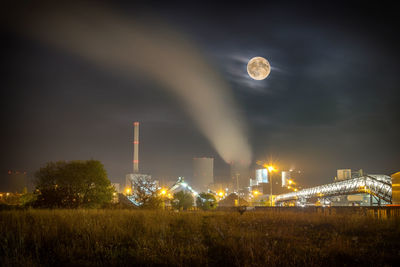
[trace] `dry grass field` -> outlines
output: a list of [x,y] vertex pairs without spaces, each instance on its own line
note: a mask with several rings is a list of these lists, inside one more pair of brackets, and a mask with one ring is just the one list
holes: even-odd
[[312,213],[260,211],[246,212],[242,215],[237,212],[183,212],[120,210],[35,210],[17,211],[0,211],[0,261],[2,266],[185,266],[353,266],[357,265],[394,266],[400,261],[400,218],[378,219],[369,216],[353,215],[327,215]]

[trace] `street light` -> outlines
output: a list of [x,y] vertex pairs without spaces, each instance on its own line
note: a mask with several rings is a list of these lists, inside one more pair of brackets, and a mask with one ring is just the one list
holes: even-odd
[[131,192],[131,189],[129,187],[125,189],[126,196],[127,194],[128,196]]
[[272,207],[273,202],[272,201],[272,172],[276,172],[277,170],[274,166],[270,165],[266,165],[265,167],[267,168],[269,176],[270,190],[270,206]]

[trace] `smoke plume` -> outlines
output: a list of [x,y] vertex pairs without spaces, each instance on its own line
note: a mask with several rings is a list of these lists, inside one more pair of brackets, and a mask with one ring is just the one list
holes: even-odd
[[21,29],[35,39],[69,51],[104,68],[121,72],[128,75],[134,72],[144,75],[167,88],[180,98],[182,105],[214,147],[221,157],[228,163],[232,161],[249,164],[251,160],[251,150],[245,135],[244,127],[230,89],[224,81],[204,59],[194,45],[181,34],[160,22],[156,22],[151,18],[132,19],[108,8],[85,4],[73,5],[62,5],[58,2],[56,6],[47,5],[29,11],[29,16],[25,19]]

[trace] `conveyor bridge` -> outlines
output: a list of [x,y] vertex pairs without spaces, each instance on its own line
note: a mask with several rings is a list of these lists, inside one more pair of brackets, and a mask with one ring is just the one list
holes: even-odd
[[362,193],[367,193],[387,202],[392,204],[392,188],[391,177],[384,175],[366,175],[350,179],[338,181],[333,183],[323,185],[305,189],[294,192],[278,195],[275,197],[275,203],[298,200],[306,200],[310,198],[322,198],[334,196],[355,194]]

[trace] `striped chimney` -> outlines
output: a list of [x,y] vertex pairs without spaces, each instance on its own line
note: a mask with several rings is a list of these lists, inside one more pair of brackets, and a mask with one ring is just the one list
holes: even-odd
[[133,143],[134,147],[133,162],[133,173],[139,173],[139,122],[135,122],[133,123],[134,127],[134,139]]

